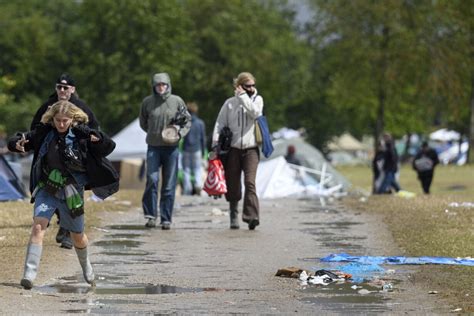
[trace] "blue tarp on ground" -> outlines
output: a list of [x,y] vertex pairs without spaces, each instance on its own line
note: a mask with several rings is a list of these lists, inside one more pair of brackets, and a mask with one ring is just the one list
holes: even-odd
[[338,254],[332,254],[322,258],[320,260],[324,262],[356,262],[364,264],[382,264],[405,265],[435,264],[460,265],[474,266],[474,258],[460,258],[438,257],[415,257],[393,256],[389,257],[379,256],[355,256],[344,253]]

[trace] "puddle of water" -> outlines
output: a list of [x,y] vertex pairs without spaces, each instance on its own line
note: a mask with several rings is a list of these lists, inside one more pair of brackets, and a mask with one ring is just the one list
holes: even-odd
[[78,309],[74,310],[63,310],[62,312],[69,314],[87,314],[91,312],[91,310],[89,309]]
[[110,252],[100,252],[100,254],[111,256],[146,256],[150,254],[149,252],[145,251],[124,252],[117,251],[114,251]]
[[126,249],[129,248],[136,248],[143,244],[143,242],[132,240],[128,240],[123,239],[119,240],[102,240],[94,242],[93,245],[106,248]]
[[149,228],[145,227],[143,223],[143,225],[135,224],[128,225],[124,224],[120,224],[118,225],[114,225],[106,226],[106,229],[117,230],[141,230],[149,230]]
[[[324,310],[341,312],[343,311],[351,314],[356,313],[376,313],[385,312],[390,309],[385,305],[389,299],[387,298],[381,293],[379,288],[365,284],[359,284],[363,288],[352,289],[353,283],[337,283],[326,286],[308,286],[301,290],[301,292],[312,295],[301,299],[302,301],[320,306]],[[360,294],[357,292],[363,289],[371,292],[366,294]]]
[[320,238],[316,238],[316,240],[323,242],[329,242],[334,241],[334,242],[338,241],[357,240],[364,240],[368,238],[365,236],[335,236],[327,237],[329,236],[324,236]]
[[139,284],[133,284],[129,285],[125,284],[110,284],[102,286],[100,284],[95,287],[75,284],[61,284],[57,284],[47,285],[34,288],[34,292],[39,292],[43,294],[49,294],[66,293],[79,294],[92,293],[104,295],[121,294],[125,295],[130,294],[174,294],[192,292],[224,291],[222,290],[214,288],[187,288],[167,285]]
[[347,251],[348,250],[359,250],[364,248],[363,246],[355,244],[340,242],[322,242],[323,247],[329,248],[333,250],[342,249]]
[[197,223],[213,223],[213,220],[211,219],[207,220],[197,220],[181,221],[184,223],[188,223],[192,224]]
[[349,226],[364,224],[361,222],[342,221],[340,222],[304,222],[300,224],[304,225],[319,226],[324,226],[332,228],[341,228]]
[[165,263],[169,263],[172,261],[164,260],[144,259],[140,259],[142,260],[127,260],[119,261],[121,260],[109,261],[94,261],[92,265],[97,266],[103,265],[112,266],[118,264],[126,265],[135,264],[156,264]]
[[118,233],[114,234],[110,234],[106,235],[107,238],[114,239],[131,239],[138,238],[143,236],[143,234],[135,233]]
[[337,214],[341,212],[337,209],[329,208],[324,208],[316,209],[312,208],[310,209],[305,209],[299,210],[299,213],[320,213],[333,214]]

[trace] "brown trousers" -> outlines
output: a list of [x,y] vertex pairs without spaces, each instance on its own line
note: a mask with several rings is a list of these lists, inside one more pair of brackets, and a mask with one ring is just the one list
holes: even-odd
[[227,188],[226,200],[230,202],[236,202],[240,201],[242,197],[241,176],[242,170],[244,174],[244,183],[245,187],[242,219],[244,222],[248,222],[254,219],[259,219],[259,203],[256,191],[256,179],[257,167],[260,159],[258,146],[254,148],[240,150],[242,149],[231,148],[227,155],[227,158],[225,164],[225,173]]

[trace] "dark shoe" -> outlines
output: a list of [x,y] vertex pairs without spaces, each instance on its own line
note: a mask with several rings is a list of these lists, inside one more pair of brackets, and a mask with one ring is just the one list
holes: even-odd
[[145,227],[149,228],[153,228],[156,227],[156,220],[152,218],[151,218],[147,220],[149,221],[145,224]]
[[20,283],[23,288],[28,290],[32,289],[33,285],[33,282],[30,280],[26,278],[23,278]]
[[171,223],[167,222],[163,222],[165,223],[162,223],[162,230],[170,230]]
[[56,241],[57,243],[61,243],[67,233],[67,230],[61,227],[60,227],[57,233],[56,237]]
[[68,231],[66,231],[66,233],[62,240],[61,245],[60,247],[63,248],[68,249],[72,249],[73,245],[73,244],[72,240],[70,236],[70,232]]
[[249,229],[250,230],[254,230],[256,227],[257,226],[259,225],[259,221],[258,219],[254,219],[250,221],[248,225]]

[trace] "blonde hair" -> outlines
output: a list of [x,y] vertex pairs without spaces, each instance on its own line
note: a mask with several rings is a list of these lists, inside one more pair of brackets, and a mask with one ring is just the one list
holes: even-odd
[[253,80],[256,84],[256,80],[255,78],[251,73],[247,72],[243,72],[236,76],[238,77],[233,79],[233,83],[235,87],[242,85],[246,82],[250,80]]
[[73,119],[72,125],[74,126],[80,123],[88,124],[88,116],[85,112],[75,105],[68,101],[64,100],[60,100],[52,105],[44,114],[41,119],[41,122],[45,124],[50,124],[54,126],[53,119],[56,114],[63,114]]

